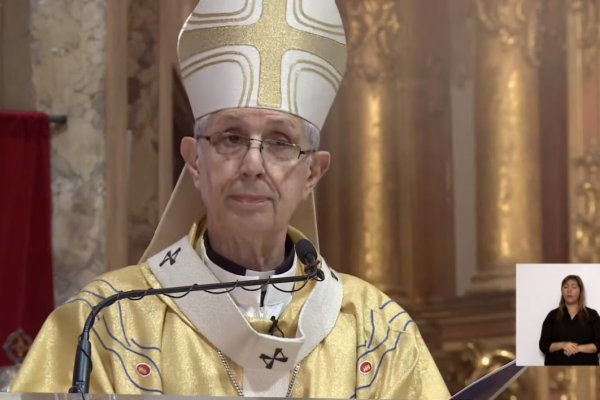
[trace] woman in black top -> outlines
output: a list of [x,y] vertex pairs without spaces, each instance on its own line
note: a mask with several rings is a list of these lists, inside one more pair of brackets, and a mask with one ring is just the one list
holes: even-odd
[[585,292],[583,283],[578,275],[569,275],[563,279],[561,286],[562,295],[558,308],[551,311],[544,320],[539,345],[540,349],[545,355],[545,365],[599,365],[598,353],[600,348],[600,318],[597,312],[593,309],[585,307]]

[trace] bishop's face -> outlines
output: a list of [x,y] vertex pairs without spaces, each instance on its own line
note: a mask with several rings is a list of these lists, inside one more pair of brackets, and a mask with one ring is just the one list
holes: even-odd
[[[221,111],[211,115],[201,135],[206,138],[188,139],[182,145],[182,152],[191,170],[195,185],[200,192],[207,211],[207,223],[209,227],[216,224],[233,232],[265,234],[279,234],[286,229],[294,211],[302,200],[306,199],[329,165],[329,154],[321,151],[310,154],[301,154],[288,160],[276,160],[267,153],[268,149],[259,140],[274,140],[296,145],[298,150],[310,150],[309,139],[302,119],[280,111],[255,108],[241,108]],[[233,138],[224,139],[231,144],[251,138],[250,146],[234,156],[224,154],[215,139],[224,132],[235,134]],[[194,151],[189,150],[189,146],[194,146]]]

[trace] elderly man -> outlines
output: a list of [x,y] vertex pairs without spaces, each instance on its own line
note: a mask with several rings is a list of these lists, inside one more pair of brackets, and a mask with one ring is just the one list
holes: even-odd
[[[329,167],[330,155],[318,149],[320,131],[342,76],[345,64],[344,32],[333,0],[296,1],[270,0],[256,1],[204,0],[199,3],[180,36],[179,48],[183,78],[196,119],[193,136],[183,139],[180,150],[187,164],[142,264],[103,275],[54,312],[41,331],[14,384],[12,391],[64,392],[70,386],[75,347],[81,327],[93,304],[119,291],[303,275],[304,267],[295,254],[295,244],[306,235],[316,242],[312,190]],[[147,297],[140,301],[123,301],[101,313],[91,334],[93,370],[90,391],[127,394],[161,394],[288,397],[445,399],[450,396],[414,322],[401,307],[367,282],[334,271],[319,257],[324,280],[299,284],[268,285],[254,292],[238,288],[226,294],[195,292],[183,297]]]

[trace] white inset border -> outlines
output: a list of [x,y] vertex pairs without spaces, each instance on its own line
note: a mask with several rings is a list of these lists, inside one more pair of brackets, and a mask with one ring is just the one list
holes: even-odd
[[518,366],[544,366],[544,355],[539,349],[539,341],[543,322],[549,312],[558,307],[561,295],[561,281],[568,275],[578,275],[582,280],[585,288],[586,300],[586,306],[600,312],[600,264],[517,264],[516,269],[516,358]]

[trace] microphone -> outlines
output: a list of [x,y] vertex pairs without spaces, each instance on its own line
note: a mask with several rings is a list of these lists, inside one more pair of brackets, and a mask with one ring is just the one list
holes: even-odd
[[316,273],[316,280],[320,281],[324,280],[324,274],[319,267],[320,263],[317,253],[316,249],[310,241],[306,239],[302,239],[296,243],[295,246],[296,253],[301,262],[307,267],[305,272],[309,275]]
[[[92,309],[86,320],[79,339],[76,354],[71,388],[68,393],[76,393],[85,394],[89,392],[90,380],[92,369],[92,348],[90,338],[93,326],[97,316],[102,310],[121,300],[140,300],[147,296],[165,295],[171,297],[176,294],[188,294],[195,291],[203,291],[214,294],[226,293],[237,287],[253,287],[265,285],[274,285],[284,283],[306,282],[311,279],[321,281],[325,278],[323,272],[317,269],[319,263],[314,248],[310,242],[305,239],[306,244],[302,244],[300,248],[305,250],[299,256],[308,267],[307,271],[311,272],[304,275],[244,281],[226,282],[199,285],[195,284],[189,286],[171,287],[125,291],[121,291],[102,300],[96,305]],[[277,329],[277,319],[275,319],[271,328],[273,332]],[[225,292],[214,293],[215,290],[225,290]],[[300,290],[304,285],[299,289],[293,289],[292,291]]]

